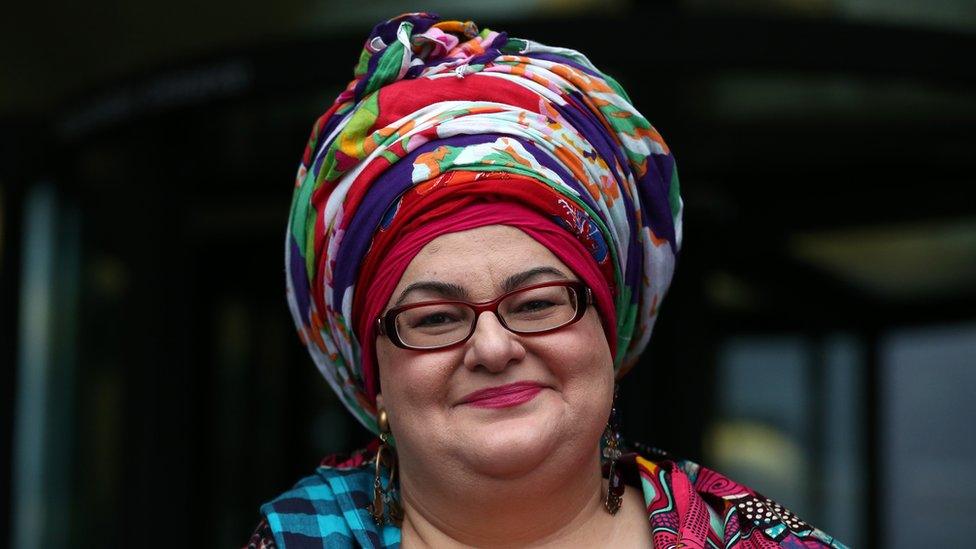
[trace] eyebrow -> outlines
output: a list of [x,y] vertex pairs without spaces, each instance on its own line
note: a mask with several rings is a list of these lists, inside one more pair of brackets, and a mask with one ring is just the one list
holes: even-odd
[[466,300],[468,296],[467,290],[456,284],[437,281],[419,281],[411,284],[405,288],[393,306],[396,307],[402,305],[406,298],[411,292],[418,291],[428,291],[439,294],[450,299],[461,300]]
[[512,291],[523,285],[532,279],[542,275],[553,275],[567,280],[569,277],[556,268],[548,266],[540,266],[509,276],[504,282],[502,286],[504,293]]
[[[468,300],[469,294],[465,288],[457,284],[438,281],[419,281],[406,286],[393,306],[397,307],[403,304],[409,294],[415,291],[428,291],[439,294],[449,299],[462,300]],[[567,275],[554,267],[546,266],[540,266],[509,276],[502,284],[503,293],[510,292],[525,284],[534,278],[544,275],[552,275],[564,279],[570,279]]]

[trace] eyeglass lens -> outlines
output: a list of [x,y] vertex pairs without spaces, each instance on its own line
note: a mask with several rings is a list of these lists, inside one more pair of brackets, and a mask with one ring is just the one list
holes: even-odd
[[[557,328],[572,321],[577,313],[578,301],[575,290],[567,286],[549,286],[527,289],[510,295],[498,303],[497,311],[504,325],[511,331],[521,333],[541,332]],[[444,303],[427,305],[404,310],[396,316],[395,323],[397,334],[402,342],[411,347],[422,348],[435,348],[451,345],[466,338],[471,332],[476,319],[475,310],[463,303]]]

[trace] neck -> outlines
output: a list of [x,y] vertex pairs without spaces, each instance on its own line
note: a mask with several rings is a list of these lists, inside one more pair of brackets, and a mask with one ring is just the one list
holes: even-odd
[[572,468],[554,466],[557,460],[547,462],[517,478],[496,479],[471,472],[452,471],[448,474],[416,475],[406,467],[402,472],[401,483],[405,515],[402,529],[404,546],[465,546],[586,545],[585,540],[592,539],[593,545],[601,545],[607,530],[616,525],[601,504],[605,488],[601,475],[598,455],[595,451],[586,459]]

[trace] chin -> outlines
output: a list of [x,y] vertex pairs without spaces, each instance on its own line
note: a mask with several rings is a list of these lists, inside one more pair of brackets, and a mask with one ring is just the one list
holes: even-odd
[[465,446],[463,453],[471,468],[486,476],[501,479],[510,479],[522,476],[535,470],[552,456],[563,436],[558,431],[558,419],[540,410],[535,413],[506,418],[498,418],[492,421],[480,421],[466,429],[470,443]]

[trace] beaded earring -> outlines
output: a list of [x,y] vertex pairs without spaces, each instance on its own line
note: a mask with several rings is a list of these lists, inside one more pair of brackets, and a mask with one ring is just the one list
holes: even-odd
[[605,508],[611,515],[615,515],[620,508],[625,487],[617,463],[621,455],[620,444],[618,398],[619,388],[615,383],[612,408],[604,434],[606,442],[602,454],[605,459],[609,461],[608,488],[604,504]]

